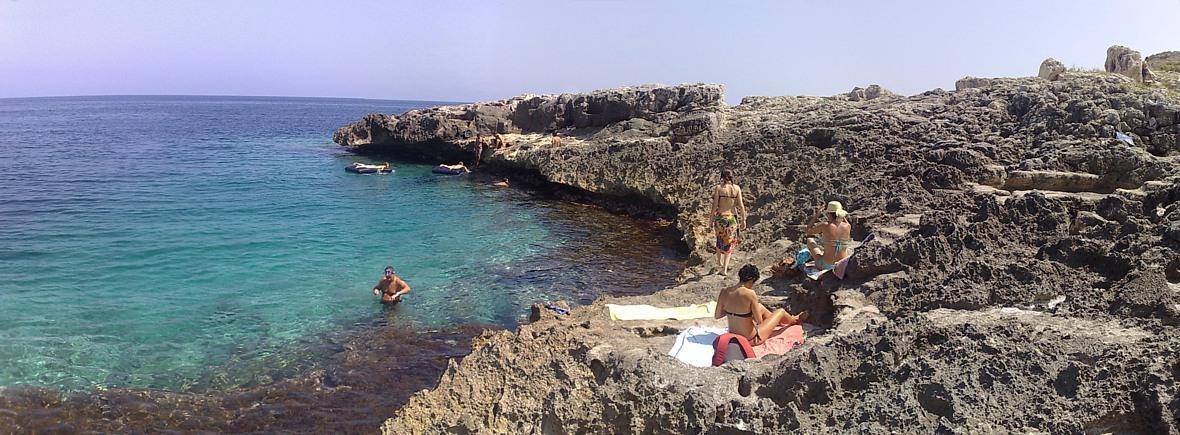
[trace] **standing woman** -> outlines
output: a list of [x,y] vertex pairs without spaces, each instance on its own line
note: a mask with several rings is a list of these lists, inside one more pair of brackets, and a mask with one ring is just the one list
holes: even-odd
[[[740,188],[735,182],[733,172],[725,168],[721,173],[721,184],[715,188],[712,200],[712,207],[713,226],[716,236],[717,260],[722,269],[722,274],[727,276],[730,257],[739,241],[739,231],[745,229],[747,213],[742,198],[742,192]],[[736,210],[741,215],[735,214]]]

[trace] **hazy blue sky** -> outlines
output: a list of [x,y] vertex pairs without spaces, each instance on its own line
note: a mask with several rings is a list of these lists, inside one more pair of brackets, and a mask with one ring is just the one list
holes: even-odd
[[828,95],[875,82],[906,95],[938,87],[950,88],[964,75],[995,76],[1034,75],[1042,59],[1053,55],[1068,66],[1101,67],[1107,46],[1122,43],[1147,54],[1180,48],[1180,0],[1136,1],[821,1],[726,2],[722,1],[398,1],[100,1],[0,0],[0,97],[117,94],[186,94],[327,96],[467,101],[507,97],[522,93],[556,93],[646,83],[712,82],[725,84],[731,103],[746,95]]

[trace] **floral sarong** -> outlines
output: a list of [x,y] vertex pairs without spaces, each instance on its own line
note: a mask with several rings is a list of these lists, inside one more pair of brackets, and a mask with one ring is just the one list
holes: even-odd
[[732,212],[724,212],[714,217],[714,222],[716,229],[716,246],[719,252],[723,254],[731,254],[738,243],[738,221]]

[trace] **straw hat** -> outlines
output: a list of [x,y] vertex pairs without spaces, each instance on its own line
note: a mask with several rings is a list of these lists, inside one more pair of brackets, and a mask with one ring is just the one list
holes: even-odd
[[826,212],[835,214],[836,216],[841,218],[846,217],[848,213],[843,207],[841,203],[837,201],[831,201],[827,203],[827,207]]

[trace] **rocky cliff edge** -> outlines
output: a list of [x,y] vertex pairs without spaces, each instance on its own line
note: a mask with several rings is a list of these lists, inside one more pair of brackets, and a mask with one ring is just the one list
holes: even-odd
[[538,96],[369,117],[338,130],[335,141],[360,152],[380,152],[420,159],[471,158],[475,135],[501,134],[506,143],[484,157],[488,171],[531,174],[596,195],[667,207],[699,259],[708,258],[707,200],[722,167],[736,171],[750,211],[749,228],[735,260],[767,266],[800,247],[801,225],[819,203],[839,199],[851,210],[855,240],[874,233],[875,240],[858,247],[847,279],[765,278],[757,288],[765,304],[816,313],[807,344],[789,354],[711,368],[692,368],[666,355],[676,334],[689,326],[717,324],[713,320],[637,322],[608,321],[604,303],[645,303],[667,306],[708,301],[735,278],[714,273],[707,262],[686,269],[680,285],[650,296],[602,300],[562,317],[538,309],[536,321],[513,332],[489,332],[475,342],[472,354],[450,366],[434,390],[419,393],[383,427],[387,433],[649,433],[1008,432],[1015,431],[1180,433],[1180,190],[1180,101],[1168,90],[1136,83],[1121,74],[1056,72],[1052,78],[966,78],[955,91],[935,90],[909,97],[878,90],[831,97],[747,97],[738,106],[724,106],[720,85],[645,86],[574,95]]

